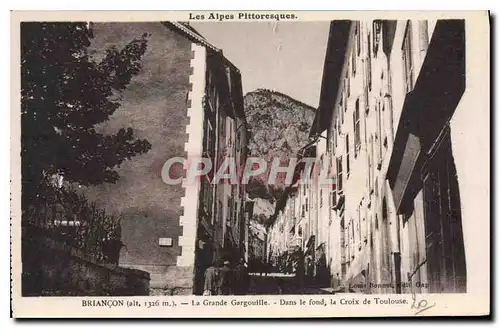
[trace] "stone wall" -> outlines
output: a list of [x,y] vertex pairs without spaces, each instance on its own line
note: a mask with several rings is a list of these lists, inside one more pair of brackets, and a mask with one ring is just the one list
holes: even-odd
[[174,265],[167,266],[145,265],[139,265],[141,266],[134,265],[133,268],[148,272],[150,275],[150,296],[165,295],[192,295],[193,293],[194,266],[186,266],[186,267]]
[[114,265],[99,263],[90,257],[83,254],[79,251],[40,233],[34,233],[31,229],[28,234],[25,230],[22,246],[23,273],[22,278],[22,296],[124,296],[149,295],[150,274],[140,270],[125,268]]

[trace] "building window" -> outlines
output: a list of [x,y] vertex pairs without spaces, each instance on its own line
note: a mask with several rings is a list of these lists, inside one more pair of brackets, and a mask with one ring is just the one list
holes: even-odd
[[348,76],[346,77],[347,91],[347,97],[351,96],[350,95],[350,77]]
[[374,157],[375,159],[374,137],[372,133],[371,138],[371,145],[370,143],[371,151],[370,163],[371,177],[371,185],[372,191],[373,191],[375,175],[375,171],[374,166],[375,168]]
[[220,116],[219,127],[219,133],[220,137],[225,137],[226,129],[226,117],[222,115]]
[[[344,111],[342,110],[340,110],[340,119],[342,125],[344,122]],[[345,108],[347,107],[346,105]]]
[[387,205],[385,197],[384,197],[382,201],[382,218],[383,222],[386,222],[388,217],[388,212]]
[[372,52],[371,43],[371,37],[369,32],[368,34],[368,46],[367,53],[368,51],[367,64],[367,79],[368,89],[371,90],[372,90],[372,76],[371,57],[371,50]]
[[206,92],[207,96],[207,102],[211,111],[215,111],[217,105],[216,92],[215,84],[213,80],[213,76],[211,72],[207,70],[206,78],[207,82]]
[[360,132],[360,126],[359,107],[359,97],[356,101],[355,112],[354,110],[353,116],[354,132],[355,138],[354,142],[355,148],[355,157],[359,151],[361,145]]
[[375,20],[373,23],[373,35],[374,41],[373,46],[373,50],[375,57],[377,54],[380,41],[381,31],[381,21],[379,20]]
[[343,173],[342,170],[342,156],[339,156],[336,161],[337,161],[337,189],[340,193],[343,189],[343,185],[342,176]]
[[336,206],[337,200],[337,193],[335,189],[335,186],[334,189],[330,192],[330,196],[331,206]]
[[228,142],[228,148],[232,149],[233,143],[233,135],[234,131],[233,126],[233,120],[229,118],[227,120],[228,139],[227,144]]
[[341,134],[341,126],[340,121],[337,117],[336,123],[337,129],[335,139],[335,145],[333,146],[338,147],[338,144],[339,138]]
[[231,197],[229,197],[228,200],[228,216],[227,221],[228,223],[232,223],[233,222],[234,208],[234,199]]
[[343,91],[342,94],[343,102],[342,107],[343,111],[346,111],[347,107],[347,97],[346,92]]
[[355,76],[356,72],[356,53],[354,48],[351,53],[351,61],[352,75]]
[[334,125],[334,130],[332,134],[333,144],[333,148],[332,152],[334,153],[337,146],[338,126],[338,119],[336,119]]
[[208,217],[210,217],[210,221],[213,222],[213,219],[212,214],[213,210],[212,208],[213,204],[212,186],[209,180],[208,176],[204,177],[206,178],[201,179],[202,196],[204,207],[204,209]]
[[[387,136],[384,132],[384,135],[380,137],[383,137],[384,155],[385,155],[388,146],[387,137]],[[382,104],[382,110],[380,111],[384,112],[385,110],[385,103]],[[392,119],[389,126],[390,129],[392,129]],[[382,154],[382,145],[380,147],[380,151]],[[382,144],[382,142],[380,143]]]
[[[236,228],[237,218],[238,220],[237,214],[237,210],[238,206],[237,206],[238,204],[235,198],[231,197],[231,223],[233,223]],[[234,193],[233,194],[234,196]]]
[[376,106],[376,126],[375,139],[377,143],[377,147],[376,147],[378,155],[377,157],[379,161],[380,162],[382,158],[382,129],[381,125],[382,117],[381,105],[379,101]]
[[346,171],[347,177],[349,177],[350,171],[350,162],[349,145],[349,134],[346,134],[346,167]]
[[361,47],[361,33],[360,24],[359,20],[356,24],[356,35],[357,49],[357,53],[358,57],[360,55]]
[[204,138],[203,145],[204,149],[203,149],[207,154],[212,155],[212,137],[213,129],[209,119],[207,118],[205,121]]
[[370,135],[370,140],[369,138],[370,146],[370,147],[372,151],[370,153],[369,152],[367,157],[368,159],[368,187],[370,192],[372,189],[372,165],[373,147],[373,135]]
[[356,242],[356,236],[354,226],[354,222],[351,221],[351,238],[353,242],[352,244],[355,244]]
[[323,207],[323,192],[321,188],[320,190],[320,197],[319,195],[320,201],[320,207]]
[[219,217],[221,220],[223,217],[223,205],[222,201],[219,200],[218,203],[218,212],[216,216],[216,221],[219,221]]
[[412,48],[412,34],[411,21],[408,21],[403,41],[402,50],[403,67],[405,94],[411,91],[413,87],[413,71]]
[[359,56],[360,52],[360,35],[359,22],[356,22],[355,27],[354,37],[355,43],[354,41],[353,46],[351,52],[351,63],[352,75],[355,76],[356,72],[356,64],[357,56]]

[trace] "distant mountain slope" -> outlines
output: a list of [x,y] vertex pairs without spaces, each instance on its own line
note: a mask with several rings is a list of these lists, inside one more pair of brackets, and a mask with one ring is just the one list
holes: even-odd
[[[244,97],[244,104],[247,121],[251,130],[251,137],[249,145],[251,156],[263,157],[268,163],[268,168],[274,157],[278,157],[285,161],[296,154],[298,150],[307,143],[309,131],[314,117],[315,109],[310,106],[279,92],[263,89],[258,89],[248,93]],[[273,189],[281,189],[282,185],[275,186],[267,186],[268,191],[274,195]],[[250,191],[254,189],[259,190],[260,196],[264,196],[262,193],[262,186],[256,186],[256,188],[250,188]],[[252,195],[256,197],[259,195]]]
[[252,137],[250,143],[250,150],[253,155],[271,156],[290,155],[296,153],[307,141],[308,135],[314,116],[315,109],[312,107],[281,93],[264,89],[257,89],[257,90],[247,93],[244,98],[245,111],[248,123],[252,130]]

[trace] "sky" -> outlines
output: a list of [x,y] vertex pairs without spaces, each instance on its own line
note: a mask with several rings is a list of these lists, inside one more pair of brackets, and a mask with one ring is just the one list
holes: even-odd
[[191,22],[191,25],[216,47],[223,50],[224,56],[240,69],[242,77],[244,94],[259,88],[263,88],[281,92],[316,108],[318,106],[322,74],[329,29],[329,22],[269,22],[226,22],[222,23],[206,22]]

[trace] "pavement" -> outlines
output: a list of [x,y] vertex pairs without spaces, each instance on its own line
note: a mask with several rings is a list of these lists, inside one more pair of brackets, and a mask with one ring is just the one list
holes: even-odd
[[258,295],[271,295],[286,294],[290,295],[317,294],[334,294],[333,288],[327,288],[311,286],[307,286],[299,287],[294,274],[274,273],[270,273],[262,276],[258,274],[252,273],[250,276],[250,287],[249,294]]

